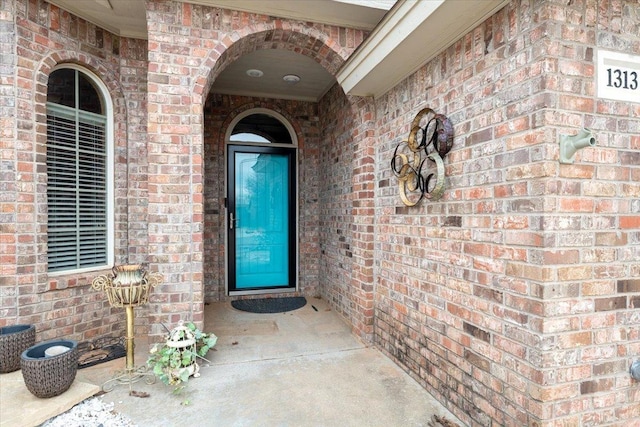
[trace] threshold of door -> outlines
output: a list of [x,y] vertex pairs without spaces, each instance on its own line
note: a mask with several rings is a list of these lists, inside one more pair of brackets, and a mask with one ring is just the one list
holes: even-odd
[[285,293],[293,293],[299,290],[295,288],[272,288],[270,289],[265,289],[243,290],[229,291],[228,294],[230,296],[256,295],[268,294]]

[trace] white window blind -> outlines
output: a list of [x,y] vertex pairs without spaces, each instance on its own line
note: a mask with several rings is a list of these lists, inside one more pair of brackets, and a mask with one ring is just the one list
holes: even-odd
[[107,188],[106,116],[96,114],[57,104],[47,103],[47,165],[48,181],[47,186],[48,208],[48,271],[57,271],[77,269],[106,264],[108,255]]

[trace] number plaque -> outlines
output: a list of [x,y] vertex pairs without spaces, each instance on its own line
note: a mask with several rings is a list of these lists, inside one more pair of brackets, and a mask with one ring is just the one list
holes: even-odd
[[603,50],[599,50],[597,54],[597,89],[598,97],[623,101],[640,103],[640,56],[617,52]]

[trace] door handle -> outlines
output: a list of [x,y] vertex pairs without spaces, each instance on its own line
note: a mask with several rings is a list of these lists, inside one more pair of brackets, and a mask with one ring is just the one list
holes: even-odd
[[234,218],[234,214],[232,213],[230,213],[230,217],[229,226],[230,229],[234,229],[235,222],[238,221]]

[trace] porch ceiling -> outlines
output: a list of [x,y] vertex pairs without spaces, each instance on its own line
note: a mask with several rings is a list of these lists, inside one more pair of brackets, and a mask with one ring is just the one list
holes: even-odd
[[[182,2],[262,14],[280,17],[369,30],[373,29],[395,2],[394,0],[239,0],[176,0]],[[145,0],[45,0],[50,3],[58,6],[97,25],[123,37],[147,39]]]
[[[319,99],[336,80],[349,95],[377,97],[385,93],[476,26],[507,4],[511,0],[433,0],[425,1],[403,0],[176,0],[178,1],[294,19],[364,29],[372,32],[336,75],[332,76],[317,63],[301,55],[290,55],[285,52],[286,58],[275,58],[273,53],[256,51],[250,58],[247,54],[230,66],[218,78],[213,90],[220,93],[245,94],[311,101]],[[124,37],[147,39],[145,0],[47,0],[47,1],[114,33]],[[287,74],[294,74],[302,77],[299,84],[284,84],[281,78]],[[265,75],[258,80],[246,76],[248,69],[261,70]]]
[[[285,50],[261,49],[243,55],[227,66],[215,80],[211,89],[214,93],[263,97],[281,99],[289,99],[312,102],[317,102],[336,82],[336,78],[311,58],[298,53]],[[258,78],[249,76],[246,71],[256,69],[263,71],[263,76]],[[300,76],[300,81],[296,83],[289,83],[282,78],[287,75]]]

